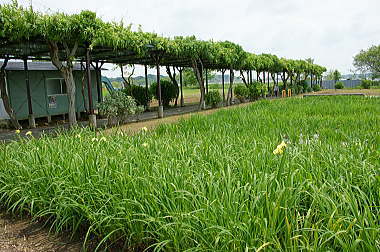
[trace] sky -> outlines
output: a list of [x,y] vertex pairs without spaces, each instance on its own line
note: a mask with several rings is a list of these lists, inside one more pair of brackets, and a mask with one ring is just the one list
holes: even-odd
[[[352,69],[353,56],[361,50],[380,43],[380,19],[378,15],[380,8],[380,0],[234,0],[143,0],[18,0],[19,4],[26,5],[32,4],[34,9],[45,12],[56,12],[77,13],[84,9],[88,9],[96,12],[105,21],[122,21],[126,24],[132,23],[135,28],[141,25],[143,31],[156,33],[167,37],[195,35],[198,39],[220,41],[228,40],[239,44],[247,51],[258,54],[263,53],[270,53],[282,57],[296,59],[313,58],[315,63],[322,65],[330,69],[337,69],[344,74],[349,73]],[[119,75],[119,71],[109,71],[105,74],[111,76]],[[143,73],[142,67],[135,72],[139,75]],[[0,3],[7,3],[11,0],[0,0]],[[110,70],[113,66],[107,66]]]

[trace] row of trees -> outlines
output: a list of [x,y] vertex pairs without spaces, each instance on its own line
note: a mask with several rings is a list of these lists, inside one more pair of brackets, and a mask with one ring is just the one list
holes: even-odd
[[[61,73],[66,82],[69,104],[69,120],[71,125],[76,125],[75,104],[75,85],[73,75],[73,62],[86,59],[91,55],[98,60],[128,64],[145,64],[151,66],[179,66],[192,68],[200,88],[200,106],[203,107],[205,94],[204,75],[205,69],[219,70],[223,72],[229,71],[230,77],[230,88],[227,96],[227,100],[232,98],[232,86],[234,70],[246,75],[243,79],[247,82],[252,82],[252,71],[256,72],[258,79],[263,82],[271,76],[274,80],[275,73],[280,75],[285,87],[287,82],[305,79],[309,77],[314,81],[321,79],[325,68],[308,61],[279,58],[275,55],[265,54],[257,55],[244,51],[240,45],[227,41],[219,42],[198,40],[193,36],[168,38],[141,31],[133,31],[130,25],[126,26],[122,23],[104,22],[92,12],[86,11],[76,14],[53,13],[49,14],[36,12],[30,8],[24,8],[15,2],[0,6],[0,56],[7,59],[11,56],[20,58],[40,56],[46,46],[51,61]],[[118,55],[131,55],[134,57],[126,58]]]

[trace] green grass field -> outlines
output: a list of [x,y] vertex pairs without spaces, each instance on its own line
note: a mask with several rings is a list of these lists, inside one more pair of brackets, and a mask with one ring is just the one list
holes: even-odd
[[[125,242],[125,248],[136,249],[152,248],[167,251],[250,251],[264,249],[286,251],[310,250],[327,251],[378,251],[380,247],[380,99],[363,97],[310,97],[258,102],[248,106],[222,110],[208,116],[194,116],[177,124],[163,125],[152,131],[130,136],[120,134],[102,136],[81,129],[52,138],[23,140],[0,146],[0,203],[16,214],[28,214],[48,223],[56,231],[84,232],[99,237],[99,243]],[[283,140],[288,146],[281,148],[282,154],[272,153]]]

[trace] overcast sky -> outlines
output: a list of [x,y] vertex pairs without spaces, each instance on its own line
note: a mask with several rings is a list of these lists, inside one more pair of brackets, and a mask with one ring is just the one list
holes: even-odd
[[[75,13],[86,8],[95,12],[105,21],[118,21],[122,20],[127,24],[132,23],[136,26],[141,25],[143,30],[149,32],[155,32],[161,35],[171,37],[179,35],[187,36],[194,35],[199,39],[228,40],[242,45],[245,50],[256,53],[270,53],[282,57],[297,59],[314,58],[316,63],[323,65],[330,69],[337,69],[344,73],[348,73],[353,68],[352,63],[353,56],[361,50],[375,44],[380,44],[380,0],[234,0],[150,0],[19,0],[19,4],[28,5],[32,2],[34,8],[43,11],[61,11],[69,13]],[[1,4],[11,0],[0,0]]]

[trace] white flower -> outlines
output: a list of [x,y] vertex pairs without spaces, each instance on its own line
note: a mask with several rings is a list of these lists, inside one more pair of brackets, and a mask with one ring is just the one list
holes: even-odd
[[150,145],[147,143],[143,143],[142,146],[146,148],[147,147]]
[[148,131],[147,127],[143,127],[142,129],[141,127],[141,131],[146,132]]

